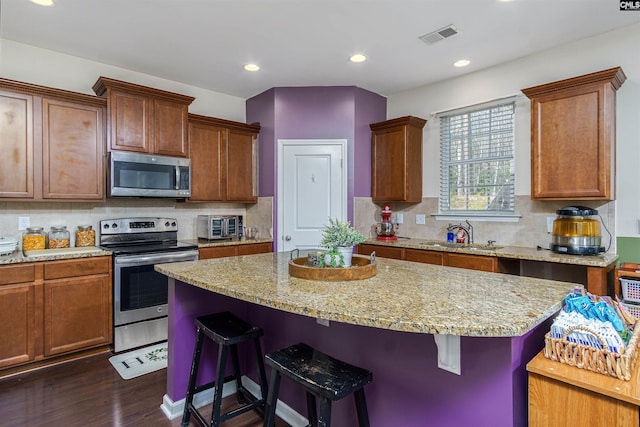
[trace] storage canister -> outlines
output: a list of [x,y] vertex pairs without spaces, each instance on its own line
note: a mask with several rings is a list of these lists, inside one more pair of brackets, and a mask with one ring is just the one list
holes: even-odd
[[48,239],[49,240],[48,247],[52,249],[55,248],[68,248],[70,245],[70,234],[66,227],[67,226],[52,226],[49,232]]
[[78,247],[95,246],[95,231],[93,230],[91,225],[79,225],[75,233],[75,246]]
[[46,235],[42,227],[28,227],[22,237],[22,247],[23,251],[36,250],[46,249]]

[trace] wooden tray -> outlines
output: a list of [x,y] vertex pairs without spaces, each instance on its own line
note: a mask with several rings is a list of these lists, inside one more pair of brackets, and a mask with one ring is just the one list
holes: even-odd
[[289,261],[289,274],[294,277],[311,280],[326,281],[345,281],[365,279],[375,276],[377,272],[377,263],[368,256],[354,254],[352,258],[352,267],[348,268],[316,267],[307,265],[307,257],[296,258]]

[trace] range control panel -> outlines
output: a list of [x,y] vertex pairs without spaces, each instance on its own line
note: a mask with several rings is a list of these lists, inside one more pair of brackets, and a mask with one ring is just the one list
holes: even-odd
[[120,218],[116,219],[104,220],[100,221],[100,229],[102,234],[117,234],[140,233],[178,231],[178,226],[176,218]]

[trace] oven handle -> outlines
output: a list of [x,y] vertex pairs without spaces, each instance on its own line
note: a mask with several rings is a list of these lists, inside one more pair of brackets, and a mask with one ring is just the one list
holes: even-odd
[[156,264],[174,262],[197,260],[198,258],[198,250],[175,253],[162,254],[140,255],[116,256],[114,260],[115,263],[121,265],[137,265]]

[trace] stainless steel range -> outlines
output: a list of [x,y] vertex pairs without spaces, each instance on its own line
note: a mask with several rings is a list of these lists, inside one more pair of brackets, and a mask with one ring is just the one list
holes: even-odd
[[114,288],[113,300],[114,308],[114,353],[166,340],[168,332],[167,305],[168,297],[168,278],[154,270],[154,264],[195,260],[199,259],[197,245],[177,240],[178,224],[174,218],[139,217],[137,218],[123,218],[100,221],[100,247],[113,252],[113,266]]

